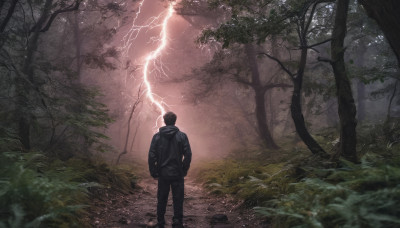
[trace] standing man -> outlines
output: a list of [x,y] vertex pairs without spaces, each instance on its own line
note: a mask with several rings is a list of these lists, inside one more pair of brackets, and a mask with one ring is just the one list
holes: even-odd
[[177,117],[173,112],[167,112],[163,117],[166,126],[160,128],[158,133],[153,136],[149,152],[148,161],[150,173],[154,179],[158,179],[157,206],[157,215],[158,227],[163,228],[165,224],[164,214],[165,215],[169,192],[172,189],[174,215],[172,227],[183,227],[183,211],[184,189],[184,177],[186,176],[189,169],[192,155],[190,145],[186,134],[180,131],[175,125]]

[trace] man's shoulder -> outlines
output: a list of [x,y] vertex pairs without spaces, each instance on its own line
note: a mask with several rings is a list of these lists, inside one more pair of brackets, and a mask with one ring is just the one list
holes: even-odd
[[153,139],[159,138],[160,136],[160,132],[158,132],[153,135]]
[[187,138],[187,134],[186,133],[179,130],[177,133],[180,137]]

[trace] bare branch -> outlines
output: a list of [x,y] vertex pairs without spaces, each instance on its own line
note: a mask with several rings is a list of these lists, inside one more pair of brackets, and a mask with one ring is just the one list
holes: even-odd
[[280,60],[272,56],[267,53],[260,53],[258,54],[264,55],[278,63],[285,72],[292,78],[293,78],[295,74],[292,73]]
[[307,46],[307,48],[311,49],[316,46],[318,46],[325,43],[332,41],[332,38],[330,38],[328,39],[323,41],[310,45]]
[[[131,110],[127,125],[128,128],[126,136],[125,141],[124,149],[123,150],[119,155],[116,162],[116,164],[117,166],[119,162],[122,155],[127,154],[128,152],[127,148],[130,134],[131,122],[133,115],[138,105],[141,103],[142,99],[141,99],[143,94],[142,89],[143,83],[141,83],[138,89],[138,92],[137,97],[131,109]],[[136,137],[137,129],[136,127],[135,136],[133,137]]]
[[[57,10],[53,13],[51,15],[45,26],[38,31],[42,32],[46,32],[50,27],[53,22],[58,15],[58,14],[68,12],[74,11],[79,9],[80,3],[83,1],[81,0],[75,0],[75,3],[65,8]],[[31,32],[32,32],[36,29],[36,25],[31,28]]]
[[332,38],[330,38],[328,39],[323,41],[310,45],[306,46],[302,46],[294,48],[289,49],[292,50],[300,50],[304,48],[310,49],[315,51],[315,52],[319,53],[319,51],[314,48],[316,46],[332,41]]
[[138,131],[138,130],[140,126],[140,121],[141,123],[140,118],[138,121],[137,119],[136,129],[135,127],[135,132],[132,138],[130,147],[129,151],[131,152],[133,151],[133,147]]

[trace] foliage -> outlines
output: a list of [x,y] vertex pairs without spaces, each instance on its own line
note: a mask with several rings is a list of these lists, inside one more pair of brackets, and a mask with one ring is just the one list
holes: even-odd
[[[91,151],[107,151],[111,148],[105,142],[105,129],[112,120],[108,114],[108,108],[100,101],[102,93],[90,82],[84,80],[92,75],[116,69],[116,60],[119,54],[115,48],[108,44],[116,32],[112,18],[118,20],[125,8],[126,4],[91,1],[84,3],[80,0],[41,0],[37,1],[7,1],[0,3],[2,12],[9,12],[1,17],[0,46],[0,124],[0,227],[81,227],[88,224],[81,224],[91,198],[109,189],[126,192],[135,186],[135,177],[131,169],[124,167],[112,167],[100,160],[95,160]],[[17,7],[12,7],[12,2],[17,3]]]
[[227,159],[204,164],[197,167],[194,173],[200,181],[204,182],[205,186],[211,193],[220,194],[231,194],[243,200],[247,206],[253,206],[260,205],[267,200],[274,199],[277,195],[289,193],[289,183],[294,182],[299,174],[294,166],[285,162],[290,157],[296,159],[301,156],[306,151],[302,151],[296,156],[290,155],[282,149],[275,154],[272,154],[271,151],[249,150],[239,150]]
[[78,224],[78,213],[82,213],[83,203],[87,202],[87,191],[85,186],[80,183],[69,180],[65,172],[58,170],[50,175],[46,172],[42,171],[47,159],[42,153],[31,153],[23,154],[20,152],[3,152],[1,155],[1,192],[0,196],[1,214],[1,226],[12,227],[19,227],[23,226],[30,227],[39,227],[45,224],[55,226],[65,225],[67,222],[73,226]]
[[263,215],[273,216],[275,222],[280,227],[338,227],[396,227],[400,225],[400,219],[398,219],[399,209],[397,206],[400,200],[400,190],[398,183],[400,180],[400,167],[396,167],[388,165],[374,167],[365,159],[361,164],[357,165],[346,162],[340,169],[328,170],[332,173],[324,179],[314,178],[305,178],[300,182],[291,184],[294,189],[292,193],[268,202],[268,207],[258,207],[255,209]]
[[391,118],[382,123],[378,124],[364,123],[358,127],[358,139],[361,149],[362,154],[373,153],[377,157],[375,162],[378,162],[386,164],[395,164],[400,160],[395,156],[399,147],[400,137],[400,122],[399,118]]
[[[84,4],[77,0],[60,0],[56,1],[18,1],[18,7],[8,9],[11,17],[0,38],[0,98],[0,105],[5,108],[0,111],[1,124],[15,130],[26,149],[34,148],[45,152],[49,152],[49,156],[57,156],[65,160],[75,155],[89,155],[92,150],[103,151],[111,149],[103,142],[106,137],[103,130],[112,121],[104,104],[100,103],[101,93],[92,83],[84,80],[94,74],[98,75],[100,70],[102,74],[116,69],[116,63],[119,53],[115,48],[108,44],[116,31],[110,17],[118,18],[124,10],[123,4],[91,1]],[[36,31],[36,26],[42,31]],[[11,7],[6,3],[5,8]]]
[[[400,211],[397,205],[400,203],[400,168],[399,121],[394,119],[389,122],[373,126],[365,124],[358,127],[360,145],[362,157],[360,165],[344,160],[334,163],[323,163],[314,157],[307,157],[301,156],[306,152],[296,150],[292,147],[292,152],[283,151],[279,158],[270,159],[256,156],[251,157],[231,158],[202,166],[197,174],[211,192],[217,194],[231,194],[244,201],[246,206],[254,206],[255,210],[269,220],[273,227],[400,227],[400,221],[398,217]],[[328,133],[324,132],[317,134],[324,139]],[[321,143],[331,141],[333,137],[329,137],[325,140],[321,139]],[[249,154],[257,155],[256,151]],[[278,155],[270,154],[271,158]],[[240,151],[245,154],[250,151]]]
[[[59,93],[55,93],[48,103],[52,106],[48,109],[52,117],[52,128],[46,130],[46,123],[41,122],[37,124],[41,127],[37,131],[40,135],[37,137],[42,138],[51,135],[48,143],[38,146],[54,152],[59,152],[60,156],[68,152],[75,151],[72,155],[89,155],[90,150],[105,151],[111,149],[103,141],[109,138],[99,131],[106,128],[113,121],[108,114],[108,110],[105,105],[98,101],[102,95],[97,88],[88,88],[84,86],[72,85],[65,85],[53,82]],[[69,154],[67,158],[72,157]]]
[[11,133],[5,134],[6,130],[1,129],[0,146],[1,144],[0,163],[0,227],[85,227],[90,225],[84,223],[82,219],[87,213],[91,197],[99,197],[98,193],[111,189],[125,193],[135,187],[136,178],[132,170],[125,167],[111,167],[104,163],[76,157],[65,161],[51,158],[40,152],[33,152],[25,153],[20,150],[21,146],[17,139],[10,137]]
[[[296,20],[302,20],[301,18],[304,10],[309,8],[316,1],[308,0],[297,1],[293,0],[283,2],[281,1],[271,0],[255,1],[253,0],[239,1],[213,0],[208,2],[212,8],[224,7],[231,15],[231,19],[222,24],[216,29],[211,28],[204,30],[198,41],[202,43],[206,43],[212,40],[222,41],[223,47],[227,47],[233,43],[248,43],[255,41],[262,44],[269,37],[279,37],[284,41],[298,45],[295,36],[295,28]],[[323,31],[329,29],[330,25],[331,10],[327,8],[321,7],[316,11],[316,18],[313,22],[315,26],[319,27],[318,31],[313,31],[310,35],[311,39],[323,40],[326,36]]]

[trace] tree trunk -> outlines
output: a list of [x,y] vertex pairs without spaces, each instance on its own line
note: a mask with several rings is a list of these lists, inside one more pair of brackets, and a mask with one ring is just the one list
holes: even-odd
[[256,53],[252,44],[246,44],[245,47],[246,55],[247,55],[252,77],[252,87],[255,92],[255,100],[256,106],[255,110],[258,129],[259,136],[264,143],[265,143],[268,148],[273,149],[277,149],[279,148],[272,137],[268,127],[267,120],[265,100],[265,95],[266,91],[261,84],[256,57]]
[[[18,96],[18,107],[16,111],[16,115],[18,119],[19,128],[19,136],[22,143],[25,149],[29,150],[31,148],[30,141],[30,124],[31,114],[28,107],[30,102],[29,98],[34,88],[31,88],[35,85],[34,78],[34,63],[33,65],[34,55],[37,50],[37,45],[39,38],[41,28],[45,22],[48,17],[52,4],[52,0],[46,0],[42,13],[40,17],[35,26],[35,29],[30,37],[28,42],[25,61],[24,62],[22,71],[25,75],[20,75],[17,77],[22,77],[27,76],[27,79],[20,78],[16,79],[16,92]],[[25,81],[30,81],[30,86],[29,84]]]
[[263,90],[256,90],[255,93],[255,97],[256,107],[255,109],[257,122],[258,124],[259,135],[260,137],[264,142],[268,148],[275,149],[279,149],[279,148],[274,141],[268,127],[266,116],[265,99],[265,91]]
[[360,4],[364,7],[369,17],[375,19],[377,23],[382,30],[389,43],[397,58],[399,67],[400,67],[400,41],[399,43],[400,37],[400,0],[359,0]]
[[[128,119],[127,126],[127,131],[125,139],[124,149],[123,150],[119,155],[117,159],[116,163],[118,166],[121,156],[128,153],[128,144],[130,136],[131,123],[132,121],[133,115],[136,110],[136,109],[141,101],[141,85],[138,90],[138,93],[137,98],[133,105],[132,106],[130,114]],[[138,125],[137,123],[135,133],[132,139],[131,149],[136,137],[138,129]]]
[[346,74],[344,58],[344,41],[346,34],[347,27],[346,25],[349,0],[338,0],[335,19],[335,23],[332,34],[331,51],[331,63],[335,78],[338,102],[338,112],[340,120],[340,149],[339,153],[346,159],[353,162],[358,162],[356,150],[356,127],[357,123],[356,118],[356,109],[352,93],[351,84]]
[[[291,103],[291,114],[295,125],[296,131],[302,140],[310,150],[313,154],[317,154],[327,159],[328,155],[323,149],[315,140],[310,134],[307,129],[302,111],[301,100],[301,94],[304,71],[306,66],[307,54],[308,49],[306,43],[302,44],[300,61],[297,73],[293,78],[293,91]],[[304,42],[306,40],[301,38]]]
[[294,86],[290,109],[291,107],[291,115],[297,132],[299,136],[313,154],[317,154],[322,156],[323,157],[328,157],[327,153],[323,150],[323,149],[315,140],[310,134],[307,129],[302,111],[301,102],[301,84],[302,83],[298,82],[302,80],[295,79],[294,82]]

